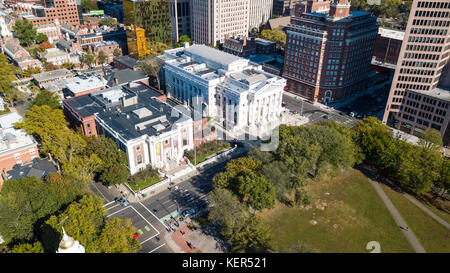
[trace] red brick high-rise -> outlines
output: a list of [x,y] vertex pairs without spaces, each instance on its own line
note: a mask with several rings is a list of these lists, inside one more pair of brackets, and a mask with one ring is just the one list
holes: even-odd
[[[42,0],[38,1],[30,0],[9,0],[12,8],[20,12],[22,17],[30,21],[35,25],[39,25],[48,24],[54,23],[55,19],[58,19],[60,23],[65,23],[71,25],[80,25],[80,20],[76,0]],[[24,16],[23,13],[27,13]]]
[[319,101],[327,103],[349,97],[360,91],[365,90],[368,86],[368,79],[371,73],[370,66],[375,42],[378,31],[376,19],[367,12],[358,11],[350,12],[350,4],[348,0],[309,0],[297,4],[291,22],[287,28],[287,37],[283,71],[283,75],[287,80],[287,91],[297,94],[312,101]]

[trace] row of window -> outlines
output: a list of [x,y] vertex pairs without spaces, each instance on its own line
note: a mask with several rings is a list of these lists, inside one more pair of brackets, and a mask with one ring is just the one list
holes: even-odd
[[424,20],[414,19],[413,21],[413,25],[426,26],[441,26],[446,27],[450,26],[450,21],[438,20]]
[[417,51],[435,52],[441,52],[442,50],[442,46],[438,46],[420,45],[413,45],[409,44],[406,46],[406,50]]
[[433,60],[439,60],[439,55],[435,54],[427,54],[413,53],[405,52],[404,57],[404,58],[413,59]]
[[401,74],[411,74],[420,75],[433,76],[435,72],[434,70],[431,70],[415,69],[401,68],[400,71]]
[[422,8],[434,8],[432,9],[440,8],[445,9],[450,8],[450,4],[447,2],[435,2],[423,1],[419,1],[417,5],[417,7]]
[[429,44],[430,43],[438,44],[442,44],[445,42],[445,38],[427,37],[409,36],[408,41],[408,42],[425,43]]
[[447,35],[447,30],[445,29],[437,29],[419,28],[411,28],[411,29],[410,33],[413,34],[430,35],[438,35],[443,36]]
[[449,18],[450,14],[449,12],[437,11],[418,10],[417,10],[415,13],[415,16],[418,17],[427,17],[444,18]]

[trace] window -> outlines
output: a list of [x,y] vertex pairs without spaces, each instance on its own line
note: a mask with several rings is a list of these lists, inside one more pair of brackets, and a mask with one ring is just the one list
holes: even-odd
[[140,151],[140,145],[139,145],[137,146],[136,147],[136,151]]
[[138,154],[136,158],[137,164],[141,164],[142,162],[142,155],[139,154],[139,156]]

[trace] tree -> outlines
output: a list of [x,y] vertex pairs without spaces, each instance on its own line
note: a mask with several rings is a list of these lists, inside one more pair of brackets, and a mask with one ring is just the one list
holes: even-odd
[[284,47],[286,43],[286,35],[283,31],[278,29],[270,30],[267,29],[262,31],[260,36],[261,38],[275,42],[279,46],[280,46]]
[[129,171],[126,165],[122,165],[116,164],[109,167],[101,172],[100,177],[99,176],[101,182],[108,183],[109,185],[120,184],[126,183],[129,177]]
[[4,182],[0,199],[0,233],[7,244],[14,240],[24,240],[28,241],[40,235],[33,232],[40,230],[35,228],[36,224],[41,225],[40,221],[59,210],[63,206],[71,202],[86,191],[86,187],[81,182],[69,177],[54,173],[47,176],[45,180],[35,178],[33,176],[16,180],[8,180]]
[[238,176],[236,180],[239,186],[238,195],[243,200],[248,203],[251,207],[257,210],[261,210],[264,208],[273,208],[275,203],[275,189],[272,183],[263,176],[255,173],[251,173],[247,174]]
[[211,207],[208,214],[208,220],[212,223],[221,227],[221,232],[226,238],[232,235],[235,225],[240,225],[244,218],[245,218],[244,209],[236,196],[230,191],[226,189],[220,188],[216,188],[211,192],[209,194],[209,199],[211,202]]
[[0,53],[0,91],[4,97],[5,101],[12,105],[15,99],[19,99],[23,97],[23,93],[18,90],[14,87],[14,83],[17,79],[15,75],[19,72],[16,66],[10,64],[6,55]]
[[232,252],[256,252],[265,250],[270,249],[270,242],[273,236],[268,226],[263,223],[257,216],[253,215],[247,218],[246,218],[244,222],[235,229],[233,233],[230,237],[230,241],[232,245]]
[[47,105],[52,109],[58,109],[60,108],[60,104],[58,98],[56,94],[45,89],[44,89],[39,92],[39,93],[33,100],[31,103],[31,106],[38,105],[38,106]]
[[30,77],[31,75],[41,73],[41,68],[39,67],[30,67],[28,68],[22,72],[22,76],[25,77]]
[[81,0],[81,6],[84,13],[88,13],[92,10],[98,10],[97,1],[95,0]]
[[439,190],[440,188],[440,192],[441,196],[442,194],[450,191],[450,161],[447,159],[443,159],[442,162],[440,169],[439,178],[438,180],[434,182],[434,184]]
[[42,241],[47,252],[55,252],[58,246],[58,243],[62,237],[62,231],[59,223],[64,219],[64,228],[67,233],[85,247],[87,253],[98,253],[129,252],[134,253],[141,249],[139,242],[133,236],[136,232],[136,228],[132,227],[130,221],[116,218],[105,219],[107,212],[100,197],[92,195],[85,195],[77,202],[72,203],[60,214],[51,216],[42,226],[43,233],[43,237]]
[[16,245],[12,248],[11,253],[44,253],[44,250],[42,245],[39,241],[32,244],[26,243]]
[[179,40],[177,46],[179,47],[183,47],[186,42],[189,42],[187,43],[191,44],[191,40],[189,36],[187,35],[181,35],[179,38]]
[[91,66],[95,59],[95,57],[90,49],[89,48],[88,52],[84,52],[81,57],[80,60],[80,61],[82,64],[87,65],[91,68]]
[[113,53],[114,57],[118,57],[122,55],[122,51],[118,48],[116,48]]
[[103,19],[99,21],[99,25],[101,26],[105,25],[109,27],[116,27],[117,25],[117,20],[115,18],[107,17],[108,18],[103,18]]
[[159,73],[161,69],[161,65],[157,59],[155,58],[152,59],[147,61],[144,61],[139,64],[139,65],[141,69],[156,80],[156,87],[159,91],[160,87],[160,80]]
[[73,70],[75,66],[75,64],[73,63],[64,63],[63,65],[62,63],[62,68],[68,69],[69,70]]
[[42,33],[38,33],[36,36],[36,43],[40,44],[44,42],[48,41],[48,39],[47,35],[46,35]]
[[443,148],[443,143],[442,138],[439,131],[436,130],[432,128],[427,128],[419,140],[419,145],[425,148],[431,150],[438,151]]
[[102,162],[100,158],[95,154],[88,155],[90,156],[84,155],[76,155],[71,158],[71,160],[66,161],[63,166],[63,170],[65,174],[68,174],[82,181],[87,182],[92,181],[94,177],[94,173],[98,170]]
[[108,57],[107,56],[104,52],[104,51],[101,50],[98,54],[96,60],[97,58],[97,60],[100,64],[104,64],[106,61]]
[[36,39],[37,34],[36,33],[36,27],[33,26],[32,22],[31,22],[26,19],[22,20],[18,20],[16,21],[14,27],[13,25],[13,30],[15,35],[19,40],[21,45],[25,45],[28,46],[32,44]]

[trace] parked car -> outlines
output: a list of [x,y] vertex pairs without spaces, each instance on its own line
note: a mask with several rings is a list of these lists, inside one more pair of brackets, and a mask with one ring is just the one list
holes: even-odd
[[352,111],[352,113],[351,111],[349,115],[352,117],[355,117],[357,114],[357,112]]
[[135,239],[136,239],[140,237],[140,234],[138,233],[134,233],[136,234],[132,237]]
[[126,200],[122,198],[116,197],[114,200],[115,202],[120,204],[124,206],[128,206],[129,204],[130,203]]
[[182,216],[185,217],[187,216],[195,213],[195,209],[187,209],[189,210],[185,210],[182,212]]
[[199,208],[203,208],[207,206],[207,201],[205,200],[199,200],[199,203],[198,201],[197,205]]
[[287,104],[283,102],[282,105],[282,107],[287,107]]

